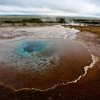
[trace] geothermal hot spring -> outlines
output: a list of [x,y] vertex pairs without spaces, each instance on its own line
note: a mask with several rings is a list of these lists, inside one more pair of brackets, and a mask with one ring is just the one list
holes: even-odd
[[66,39],[23,39],[25,40],[21,40],[12,42],[5,43],[1,45],[0,46],[0,83],[2,83],[8,86],[10,86],[17,90],[20,89],[26,88],[33,89],[46,90],[52,88],[57,85],[66,84],[69,82],[71,83],[72,82],[77,79],[82,75],[84,75],[84,68],[85,66],[89,66],[92,62],[92,57],[89,51],[81,44],[72,40]]

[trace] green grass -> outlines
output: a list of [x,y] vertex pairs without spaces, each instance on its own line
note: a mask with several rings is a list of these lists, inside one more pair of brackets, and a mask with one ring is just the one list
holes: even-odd
[[77,30],[84,31],[88,31],[95,34],[100,34],[100,27],[96,27],[88,26],[69,26],[72,28],[79,29]]
[[89,32],[97,35],[97,38],[100,38],[100,26],[81,26],[69,25],[64,25],[66,26],[63,25],[64,27],[68,27],[77,29],[81,31],[81,32],[84,31],[88,31]]
[[[94,27],[94,26],[67,26],[67,27],[74,28],[80,30],[80,31],[87,31],[96,34],[100,38],[100,27]],[[65,26],[66,27],[66,26]]]

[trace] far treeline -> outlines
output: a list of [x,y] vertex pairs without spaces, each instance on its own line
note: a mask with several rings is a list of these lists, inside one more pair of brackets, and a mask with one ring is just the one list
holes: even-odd
[[72,18],[62,18],[64,17],[60,18],[62,17],[52,18],[47,17],[43,18],[42,17],[40,18],[30,18],[28,17],[24,18],[26,17],[19,18],[15,17],[17,18],[6,18],[8,17],[4,18],[6,17],[2,18],[4,17],[0,18],[0,26],[4,26],[1,24],[12,24],[10,25],[15,26],[15,24],[21,25],[24,26],[26,26],[29,22],[30,24],[35,23],[63,23],[65,25],[66,24],[70,24],[72,22],[77,23],[81,25],[81,24],[88,25],[100,26],[100,20],[98,19],[87,19],[81,18],[83,19],[78,18],[80,19],[76,18],[78,19],[74,18],[76,19]]
[[27,18],[23,19],[18,18],[20,19],[15,18],[17,19],[7,18],[3,18],[1,19],[0,20],[0,25],[4,23],[6,24],[6,23],[10,24],[8,23],[12,23],[13,27],[15,24],[16,23],[23,23],[23,25],[26,25],[26,23],[43,23],[43,22],[41,19],[37,18],[29,18],[25,19]]
[[100,24],[100,20],[92,19],[74,19],[72,20],[76,23],[89,24]]
[[0,26],[3,24],[10,24],[10,22],[13,26],[17,23],[22,23],[23,27],[24,25],[25,27],[26,23],[65,23],[65,19],[63,18],[56,18],[56,21],[49,20],[48,22],[48,20],[44,21],[40,18],[21,18],[23,19],[19,18],[0,18]]

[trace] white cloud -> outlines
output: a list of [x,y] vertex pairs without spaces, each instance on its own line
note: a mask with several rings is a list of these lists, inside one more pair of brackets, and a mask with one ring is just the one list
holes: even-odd
[[[100,9],[99,11],[100,7],[92,2],[95,0],[90,1],[92,0],[73,0],[75,1],[71,0],[48,0],[50,1],[44,0],[37,1],[33,0],[27,0],[29,1],[23,0],[25,1],[21,0],[23,1],[17,0],[16,2],[12,0],[5,0],[0,3],[1,4],[0,7],[0,14],[44,14],[51,15],[49,14],[54,15],[67,15],[71,16],[69,15],[74,16],[93,16],[100,15]],[[99,4],[99,1],[97,0],[96,1],[96,2],[98,1]]]

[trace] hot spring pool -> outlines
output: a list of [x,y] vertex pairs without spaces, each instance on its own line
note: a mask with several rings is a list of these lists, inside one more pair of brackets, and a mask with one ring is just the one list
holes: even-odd
[[0,82],[14,87],[16,89],[29,88],[44,89],[42,90],[55,86],[53,85],[58,84],[70,82],[78,78],[79,76],[84,74],[84,67],[90,65],[92,61],[92,57],[89,51],[81,44],[77,42],[66,39],[25,39],[27,40],[23,40],[6,43],[2,45],[0,45]]

